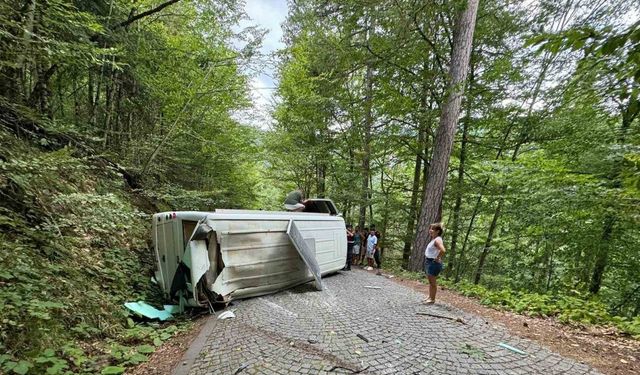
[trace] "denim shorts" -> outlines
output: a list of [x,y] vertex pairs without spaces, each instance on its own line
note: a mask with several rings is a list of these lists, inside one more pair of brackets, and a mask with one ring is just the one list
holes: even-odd
[[438,276],[442,270],[444,266],[440,263],[436,262],[433,258],[426,258],[425,261],[425,268],[424,266],[425,273],[429,276]]

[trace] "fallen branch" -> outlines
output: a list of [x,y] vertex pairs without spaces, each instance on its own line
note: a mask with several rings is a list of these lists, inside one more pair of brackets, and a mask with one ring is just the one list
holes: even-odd
[[234,373],[234,375],[236,375],[243,371],[245,369],[249,367],[249,365],[248,364],[244,364],[240,366]]
[[364,341],[368,343],[369,341],[366,337],[358,333],[358,334],[355,335]]
[[455,317],[450,317],[441,315],[424,312],[416,312],[417,315],[421,315],[433,317],[438,318],[446,319],[458,322],[464,324],[466,324],[464,320],[462,318],[458,317],[454,318]]
[[371,366],[368,366],[362,369],[358,370],[353,370],[353,369],[341,366],[334,366],[328,371],[331,372],[332,372],[336,370],[337,369],[342,369],[346,370],[351,371],[352,374],[357,374],[362,372],[368,369]]

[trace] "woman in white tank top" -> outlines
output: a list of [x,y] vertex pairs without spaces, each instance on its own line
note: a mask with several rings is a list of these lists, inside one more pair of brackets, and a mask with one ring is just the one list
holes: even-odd
[[425,272],[429,281],[429,298],[424,301],[425,304],[434,304],[437,290],[437,277],[442,269],[442,258],[446,250],[445,250],[442,239],[443,228],[440,223],[435,223],[430,225],[429,232],[431,239],[425,250]]

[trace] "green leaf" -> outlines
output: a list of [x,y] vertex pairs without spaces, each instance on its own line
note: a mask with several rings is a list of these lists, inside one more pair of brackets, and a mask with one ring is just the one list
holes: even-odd
[[152,353],[156,350],[155,349],[153,346],[149,345],[141,345],[136,347],[136,351],[139,353],[147,354]]
[[12,370],[14,373],[22,375],[26,374],[33,365],[31,362],[21,360]]
[[144,355],[139,353],[135,353],[130,357],[128,362],[134,364],[138,364],[147,361],[148,357]]
[[122,374],[126,370],[124,367],[118,366],[107,366],[109,367],[105,367],[101,372],[102,375],[109,375]]
[[52,375],[62,374],[64,369],[68,368],[66,361],[62,360],[60,360],[46,370],[47,374]]
[[157,347],[161,346],[163,342],[161,338],[156,337],[155,339],[154,337],[153,344]]

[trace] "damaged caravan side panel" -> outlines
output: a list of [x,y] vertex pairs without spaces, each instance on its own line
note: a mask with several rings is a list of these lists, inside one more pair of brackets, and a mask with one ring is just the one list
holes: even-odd
[[[340,270],[344,265],[346,254],[346,240],[344,220],[340,217],[323,213],[250,211],[246,210],[218,210],[212,213],[202,212],[185,212],[154,214],[154,245],[157,263],[156,279],[169,299],[177,299],[176,290],[181,290],[188,305],[205,305],[209,302],[227,302],[234,299],[271,293],[313,280],[316,273],[317,287],[321,288],[318,277]],[[307,250],[303,251],[293,244],[291,235],[286,231],[293,225],[298,232],[297,246]],[[191,235],[185,234],[189,227],[195,221]]]

